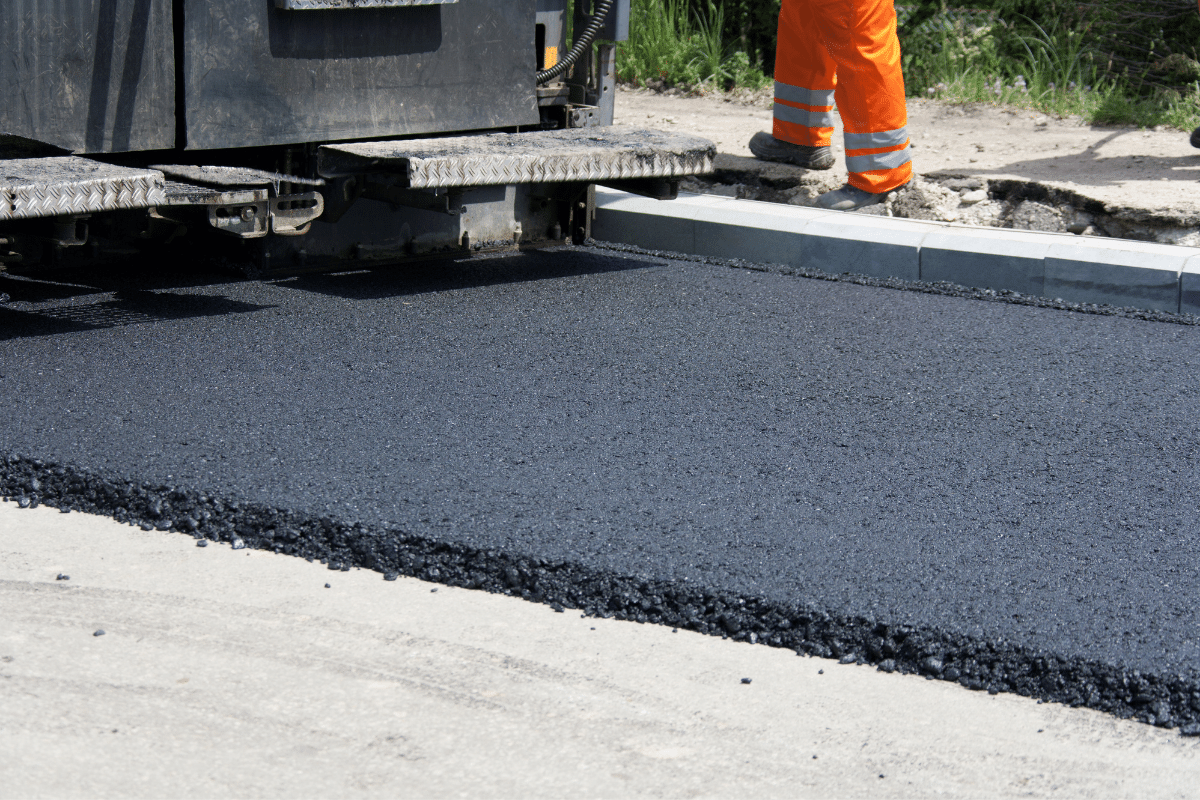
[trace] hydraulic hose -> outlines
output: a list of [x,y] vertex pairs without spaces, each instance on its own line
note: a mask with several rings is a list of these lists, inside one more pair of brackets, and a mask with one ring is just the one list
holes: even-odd
[[536,85],[542,85],[557,77],[573,66],[592,44],[606,21],[607,16],[615,0],[599,0],[589,23],[583,32],[576,40],[568,53],[552,67],[536,73]]

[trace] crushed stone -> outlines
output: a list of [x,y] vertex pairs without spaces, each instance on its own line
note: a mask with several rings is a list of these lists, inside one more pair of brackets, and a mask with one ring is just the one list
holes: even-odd
[[[1090,199],[1034,182],[970,177],[916,176],[909,184],[889,194],[884,202],[852,213],[997,228],[1106,237],[1195,247],[1200,245],[1200,231],[1172,217],[1126,209],[1112,211]],[[796,170],[796,177],[769,176],[750,170],[720,169],[711,176],[687,178],[680,185],[680,191],[811,207],[818,196],[841,186],[841,178],[835,173]]]

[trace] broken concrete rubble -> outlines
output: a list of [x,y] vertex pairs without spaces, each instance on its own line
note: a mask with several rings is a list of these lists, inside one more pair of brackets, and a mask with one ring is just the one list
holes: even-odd
[[[915,176],[911,183],[892,193],[884,203],[853,212],[988,227],[1108,237],[1200,247],[1200,221],[1128,208],[1111,209],[1096,201],[1035,182],[965,176]],[[712,177],[685,179],[680,190],[811,207],[817,196],[842,184],[836,173],[795,171],[798,176],[790,180],[749,170],[719,169]]]

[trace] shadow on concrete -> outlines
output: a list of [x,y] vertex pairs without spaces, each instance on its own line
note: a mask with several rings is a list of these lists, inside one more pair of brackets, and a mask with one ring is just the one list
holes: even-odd
[[1112,156],[1102,156],[1098,151],[1105,144],[1131,131],[1114,132],[1083,152],[1045,158],[1016,161],[994,168],[972,168],[970,173],[981,176],[996,175],[1021,175],[1030,180],[1068,181],[1076,184],[1090,186],[1116,186],[1128,179],[1122,173],[1126,170],[1152,171],[1161,179],[1194,183],[1200,180],[1200,151],[1193,155],[1161,157],[1147,154]]

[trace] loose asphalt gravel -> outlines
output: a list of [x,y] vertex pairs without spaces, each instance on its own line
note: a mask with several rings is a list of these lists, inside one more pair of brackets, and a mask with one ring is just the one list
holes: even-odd
[[1200,396],[1200,326],[887,288],[607,250],[563,249],[415,268],[238,282],[198,274],[170,282],[136,273],[95,282],[38,283],[0,276],[11,302],[0,310],[0,491],[16,500],[106,513],[147,526],[322,559],[334,570],[359,566],[514,594],[595,614],[651,621],[957,681],[971,689],[1018,692],[1200,732],[1200,574],[1200,438],[1193,420]]

